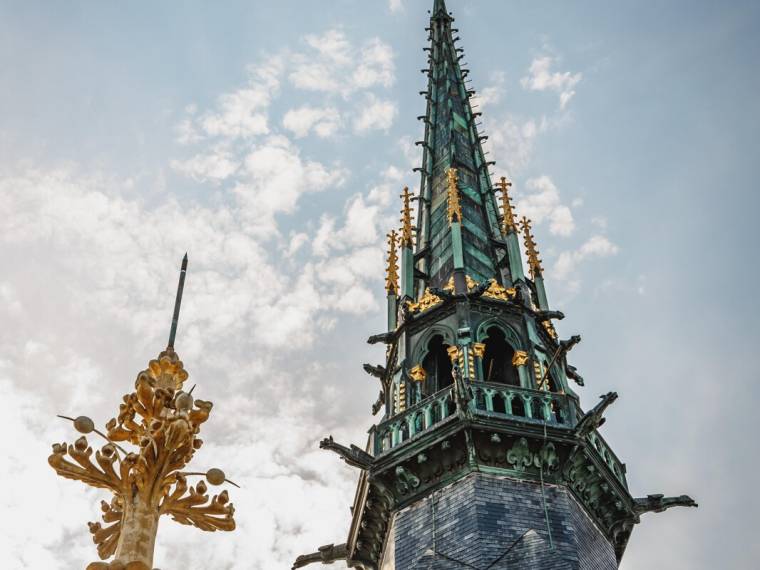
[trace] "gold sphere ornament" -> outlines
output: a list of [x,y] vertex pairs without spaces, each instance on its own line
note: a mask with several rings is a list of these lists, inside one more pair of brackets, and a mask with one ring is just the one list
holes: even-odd
[[88,434],[93,432],[95,428],[94,423],[92,419],[86,416],[79,416],[73,422],[75,429],[79,432],[83,434]]
[[175,408],[179,411],[189,412],[193,408],[194,402],[192,395],[188,393],[183,391],[179,391],[175,397]]
[[216,486],[221,485],[226,481],[226,476],[224,472],[220,469],[216,468],[212,468],[207,471],[206,476],[207,481],[212,485]]

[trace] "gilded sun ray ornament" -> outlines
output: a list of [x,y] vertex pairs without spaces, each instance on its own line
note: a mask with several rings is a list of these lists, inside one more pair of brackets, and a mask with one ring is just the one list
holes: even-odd
[[[212,402],[194,399],[190,392],[183,389],[188,374],[173,347],[173,343],[187,262],[184,258],[169,346],[137,376],[134,391],[124,396],[117,416],[106,423],[105,433],[96,429],[92,420],[84,416],[72,419],[75,429],[84,435],[71,444],[56,443],[47,461],[59,476],[111,491],[111,501],[101,501],[102,522],[88,523],[100,560],[115,559],[110,562],[92,562],[86,570],[151,570],[158,523],[161,515],[168,515],[177,522],[207,531],[231,531],[235,529],[234,508],[226,490],[209,498],[207,483],[201,480],[194,487],[188,483],[188,476],[205,475],[208,484],[216,486],[228,482],[221,469],[211,469],[204,473],[184,471],[203,442],[198,436],[202,424],[208,420],[212,407]],[[94,452],[86,436],[92,432],[108,441]]]

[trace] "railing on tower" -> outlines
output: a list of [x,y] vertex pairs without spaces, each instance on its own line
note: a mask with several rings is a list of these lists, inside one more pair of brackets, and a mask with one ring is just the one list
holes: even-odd
[[418,434],[425,431],[455,415],[456,407],[451,385],[419,402],[405,411],[392,417],[376,426],[374,434],[374,446],[375,456],[382,454],[413,438]]
[[471,382],[474,399],[475,412],[481,415],[497,417],[507,417],[529,422],[544,423],[566,427],[572,427],[573,420],[569,398],[564,394],[535,390],[495,383],[477,382]]

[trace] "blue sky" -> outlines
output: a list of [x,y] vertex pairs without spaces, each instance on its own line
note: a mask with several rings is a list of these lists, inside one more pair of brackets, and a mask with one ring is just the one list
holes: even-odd
[[[297,1],[213,3],[0,2],[0,324],[0,380],[17,438],[4,438],[0,450],[37,494],[6,493],[0,503],[7,513],[0,535],[14,568],[71,568],[96,558],[84,522],[95,519],[100,494],[57,479],[44,463],[50,443],[72,437],[68,427],[55,422],[54,413],[87,413],[103,424],[116,412],[118,399],[166,340],[178,262],[187,248],[191,263],[177,348],[204,396],[216,403],[200,462],[219,463],[245,487],[232,493],[241,528],[231,535],[198,536],[194,530],[163,522],[156,565],[172,559],[185,568],[281,568],[298,554],[345,538],[356,473],[315,447],[328,432],[343,441],[363,442],[378,385],[361,371],[362,362],[378,362],[383,355],[362,340],[384,328],[382,302],[383,234],[397,223],[398,193],[405,183],[414,188],[422,99],[427,0],[301,2]],[[559,333],[584,335],[572,361],[587,380],[580,396],[587,407],[609,389],[621,393],[602,432],[627,465],[632,493],[692,494],[701,508],[646,516],[634,533],[622,568],[747,568],[760,556],[754,534],[758,501],[752,490],[760,451],[752,433],[758,375],[749,358],[757,341],[756,213],[760,206],[754,169],[760,158],[759,4],[751,2],[518,2],[449,0],[481,107],[495,173],[513,178],[518,211],[532,216],[546,269],[550,303],[567,314]],[[198,550],[199,537],[214,548]]]

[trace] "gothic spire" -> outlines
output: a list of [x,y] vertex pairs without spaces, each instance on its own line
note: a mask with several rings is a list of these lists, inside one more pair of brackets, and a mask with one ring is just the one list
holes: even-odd
[[[487,138],[478,133],[476,118],[481,114],[474,111],[470,100],[475,92],[467,87],[468,70],[461,68],[460,63],[464,57],[462,49],[456,46],[456,30],[451,27],[454,18],[448,13],[444,0],[435,0],[429,26],[428,68],[422,70],[428,77],[428,90],[421,92],[427,100],[426,113],[418,118],[425,123],[425,138],[415,144],[423,148],[423,161],[419,170],[422,174],[416,255],[418,275],[423,276],[428,286],[441,287],[451,278],[454,270],[455,254],[452,242],[452,228],[448,222],[450,201],[448,174],[451,168],[457,172],[459,218],[463,259],[463,272],[477,282],[494,278],[505,281],[498,267],[509,267],[504,262],[505,250],[494,246],[493,240],[501,240],[497,202],[490,180],[486,158],[481,143]],[[425,287],[420,285],[416,288],[418,293]]]

